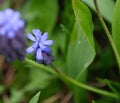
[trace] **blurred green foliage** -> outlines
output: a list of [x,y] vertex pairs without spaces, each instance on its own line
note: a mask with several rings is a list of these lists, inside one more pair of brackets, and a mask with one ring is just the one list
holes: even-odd
[[[21,17],[25,20],[26,24],[26,34],[36,28],[40,29],[43,32],[49,32],[49,38],[54,40],[54,44],[52,48],[55,59],[53,63],[59,70],[63,72],[77,81],[87,83],[93,86],[120,94],[120,85],[119,74],[117,65],[113,51],[101,26],[96,15],[95,8],[92,0],[73,0],[73,2],[69,0],[4,0],[1,2],[0,9],[2,10],[9,7],[21,12]],[[39,98],[39,103],[120,103],[120,102],[114,99],[98,95],[99,94],[88,92],[81,88],[79,88],[67,82],[64,82],[56,76],[37,67],[20,61],[16,61],[10,64],[4,62],[0,64],[1,69],[0,70],[0,103],[28,103],[33,96],[32,103],[37,103],[37,99]],[[120,5],[119,7],[120,0],[116,1],[119,2],[115,7],[115,0],[98,0],[99,7],[102,14],[104,18],[106,23],[113,34],[114,39],[119,47],[119,40],[118,38],[120,33],[119,24],[120,26],[119,19],[120,15],[119,11]],[[40,97],[37,96],[33,97],[38,91],[41,91]],[[26,57],[33,59],[33,55],[26,55]],[[1,56],[0,61],[4,60]],[[28,45],[30,45],[29,41],[27,39]]]

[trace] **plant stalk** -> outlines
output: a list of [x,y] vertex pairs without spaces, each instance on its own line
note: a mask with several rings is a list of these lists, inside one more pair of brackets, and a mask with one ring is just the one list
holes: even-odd
[[38,68],[46,71],[58,77],[64,81],[64,82],[68,81],[67,82],[73,83],[72,84],[84,89],[88,90],[89,91],[93,92],[106,96],[111,97],[117,99],[119,99],[119,95],[118,95],[114,93],[113,93],[103,90],[90,86],[77,81],[66,75],[60,71],[53,65],[50,66],[52,67],[49,67],[39,64],[36,62],[26,58],[25,62],[26,60],[26,63],[31,64],[34,66],[38,67]]
[[100,94],[106,96],[111,97],[117,99],[119,99],[119,95],[118,95],[114,93],[113,93],[100,89],[87,85],[77,81],[66,75],[60,71],[54,66],[52,64],[52,68],[57,72],[59,77],[64,81],[67,81],[79,87],[87,90],[92,92]]
[[108,28],[107,27],[107,26],[104,21],[99,9],[97,2],[97,0],[94,0],[94,3],[98,17],[101,24],[102,25],[105,32],[111,45],[113,49],[114,53],[115,54],[118,65],[118,66],[120,70],[120,56],[114,42]]

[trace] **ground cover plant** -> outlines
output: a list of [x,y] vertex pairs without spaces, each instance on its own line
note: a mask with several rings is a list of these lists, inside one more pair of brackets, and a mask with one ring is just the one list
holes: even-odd
[[120,0],[0,0],[0,103],[120,103],[120,38]]

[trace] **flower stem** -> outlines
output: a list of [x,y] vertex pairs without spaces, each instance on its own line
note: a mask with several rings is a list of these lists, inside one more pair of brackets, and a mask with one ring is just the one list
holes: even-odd
[[39,64],[36,62],[26,58],[25,62],[29,65],[30,64],[38,68],[46,71],[53,74],[54,75],[58,77],[64,81],[64,82],[68,82],[72,83],[72,84],[84,89],[86,89],[86,90],[94,92],[105,96],[111,97],[117,99],[119,99],[119,95],[118,95],[114,93],[113,93],[103,90],[90,86],[77,81],[66,75],[60,71],[53,65],[50,66],[52,67],[48,67],[41,64]]
[[57,76],[57,74],[54,70],[47,66],[40,64],[39,64],[36,62],[30,59],[26,58],[25,61],[28,65],[28,66],[31,65],[38,68],[46,71],[56,76]]
[[99,20],[100,21],[107,36],[112,47],[117,60],[118,66],[120,70],[120,56],[115,45],[111,35],[105,23],[101,14],[96,0],[94,0],[94,3],[96,10]]
[[63,81],[67,81],[79,87],[87,90],[93,92],[106,96],[111,97],[117,99],[119,99],[119,95],[118,95],[114,93],[113,93],[103,90],[90,86],[77,81],[71,78],[60,71],[54,66],[52,64],[52,67],[58,74],[61,79],[63,79]]

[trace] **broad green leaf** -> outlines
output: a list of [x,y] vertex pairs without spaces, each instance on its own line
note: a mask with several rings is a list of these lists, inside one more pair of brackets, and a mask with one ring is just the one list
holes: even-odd
[[70,43],[68,49],[67,60],[67,64],[68,68],[67,72],[69,75],[70,76],[74,78],[78,78],[77,77],[84,69],[86,69],[93,60],[95,56],[95,51],[92,47],[88,41],[88,40],[81,30],[79,25],[77,24],[75,24],[73,31],[71,35],[71,38]]
[[[87,72],[87,68],[92,62],[95,56],[95,52],[93,36],[93,26],[92,17],[90,12],[86,5],[84,5],[81,1],[77,0],[72,0],[73,9],[75,14],[76,19],[76,23],[73,30],[72,35],[71,33],[71,38],[70,43],[68,48],[67,63],[67,67],[68,67],[67,71],[68,75],[77,80],[81,82],[85,82],[86,80]],[[82,89],[75,86],[73,88],[74,98],[76,103],[81,103],[86,102],[87,98],[85,91],[85,90]]]
[[120,0],[117,0],[115,5],[113,18],[112,29],[113,41],[114,39],[115,44],[119,54],[120,56]]
[[73,0],[72,5],[73,3],[73,8],[77,22],[74,27],[73,31],[71,35],[71,38],[70,43],[68,49],[67,62],[68,66],[69,70],[68,68],[68,73],[71,77],[76,78],[81,71],[89,66],[89,65],[93,60],[95,56],[95,51],[93,37],[93,24],[90,11],[89,10],[83,3],[78,0]]
[[[100,11],[104,18],[110,22],[111,24],[112,22],[113,13],[114,7],[114,1],[112,0],[97,0]],[[91,7],[89,8],[92,8],[95,12],[95,8],[93,0],[81,0],[84,2],[89,6]]]
[[34,96],[33,96],[29,103],[38,103],[39,98],[40,94],[40,92],[39,92]]
[[[67,61],[67,67],[68,67],[67,71],[68,75],[76,79],[81,82],[85,82],[86,81],[87,69],[86,69],[93,60],[95,56],[95,51],[91,46],[87,40],[86,36],[84,35],[80,29],[81,28],[77,25],[79,24],[76,24],[73,30],[69,46],[68,50]],[[85,90],[81,89],[77,87],[74,87],[74,90],[75,94],[74,92],[75,99],[77,102],[75,103],[84,102],[86,102],[81,100],[87,100],[83,98],[87,97],[85,95]],[[80,96],[81,95],[83,96]]]
[[81,1],[77,0],[72,0],[73,9],[74,11],[77,22],[85,36],[86,36],[87,40],[93,49],[94,49],[93,33],[93,26],[92,17],[90,12],[86,5],[84,5]]
[[23,18],[25,18],[27,22],[27,31],[29,31],[29,33],[32,29],[37,28],[41,29],[42,31],[46,31],[50,33],[51,33],[55,24],[57,16],[58,11],[58,7],[57,0],[52,0],[52,4],[50,0],[29,0],[31,1],[27,2],[26,6],[25,4],[22,10],[23,16]]

